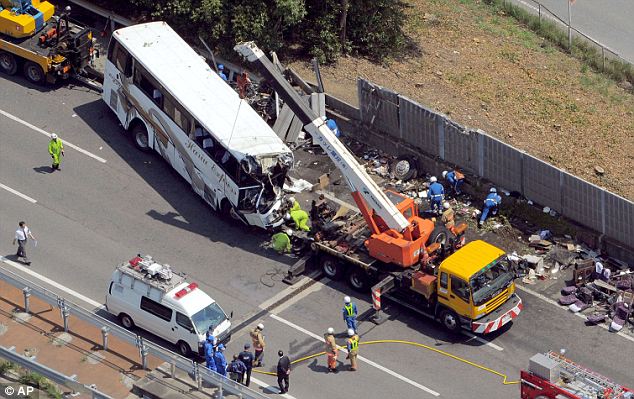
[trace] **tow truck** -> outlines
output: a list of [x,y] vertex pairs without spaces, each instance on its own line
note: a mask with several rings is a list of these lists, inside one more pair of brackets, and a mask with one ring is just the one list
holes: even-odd
[[0,70],[9,75],[14,75],[21,69],[28,81],[40,85],[53,83],[58,79],[67,79],[72,76],[88,75],[86,68],[90,65],[95,54],[92,32],[89,28],[78,25],[69,21],[70,6],[59,15],[55,15],[55,7],[47,1],[33,0],[0,0]]
[[567,358],[561,353],[551,352],[535,354],[530,360],[528,370],[521,371],[521,399],[588,399],[592,398],[601,399],[634,399],[634,391],[614,382],[598,373],[578,364]]
[[352,288],[365,289],[370,283],[379,282],[373,288],[373,303],[379,315],[381,295],[388,293],[405,301],[413,309],[440,321],[448,329],[455,332],[465,328],[477,333],[488,333],[497,330],[518,316],[522,308],[522,301],[515,293],[514,276],[504,251],[483,241],[477,241],[464,245],[466,224],[459,224],[451,232],[429,219],[422,218],[414,201],[401,193],[381,190],[346,147],[299,95],[258,47],[252,41],[235,45],[234,50],[251,62],[302,122],[315,143],[319,144],[341,172],[349,186],[362,218],[351,219],[346,226],[324,234],[316,234],[310,244],[325,274],[333,280],[347,275]]

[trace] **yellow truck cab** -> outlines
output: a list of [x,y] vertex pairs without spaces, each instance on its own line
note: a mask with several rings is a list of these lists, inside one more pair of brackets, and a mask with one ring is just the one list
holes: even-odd
[[[436,314],[445,327],[451,330],[466,328],[476,333],[486,334],[497,330],[518,316],[523,307],[522,301],[515,293],[514,273],[504,251],[483,241],[478,240],[469,243],[441,262],[436,271],[433,279],[427,279],[427,283],[435,283],[437,299]],[[412,277],[420,279],[421,275]]]

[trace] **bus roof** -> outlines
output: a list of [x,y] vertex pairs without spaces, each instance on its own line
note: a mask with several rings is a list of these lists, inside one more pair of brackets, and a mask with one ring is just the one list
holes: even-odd
[[441,267],[445,269],[458,277],[468,281],[476,273],[504,254],[504,251],[482,240],[477,240],[467,244],[443,261]]
[[209,67],[202,57],[197,54],[166,22],[151,22],[123,28],[116,31],[114,36],[158,81],[173,96],[180,101],[181,105],[194,116],[197,121],[227,148],[234,156],[249,155],[255,156],[269,154],[290,153],[290,150],[263,119],[254,111],[246,101],[240,99],[238,94]]

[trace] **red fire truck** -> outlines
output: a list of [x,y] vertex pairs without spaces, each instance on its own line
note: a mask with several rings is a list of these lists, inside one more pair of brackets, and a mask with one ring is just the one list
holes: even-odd
[[634,399],[634,391],[616,383],[605,377],[589,369],[575,363],[558,353],[550,351],[544,354],[537,354],[530,359],[528,371],[521,371],[521,399]]

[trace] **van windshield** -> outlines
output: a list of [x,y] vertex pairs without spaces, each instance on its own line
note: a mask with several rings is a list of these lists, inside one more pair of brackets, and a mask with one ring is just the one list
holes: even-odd
[[197,331],[201,334],[204,334],[209,329],[213,331],[216,327],[226,319],[226,315],[217,303],[214,302],[193,315],[192,319]]

